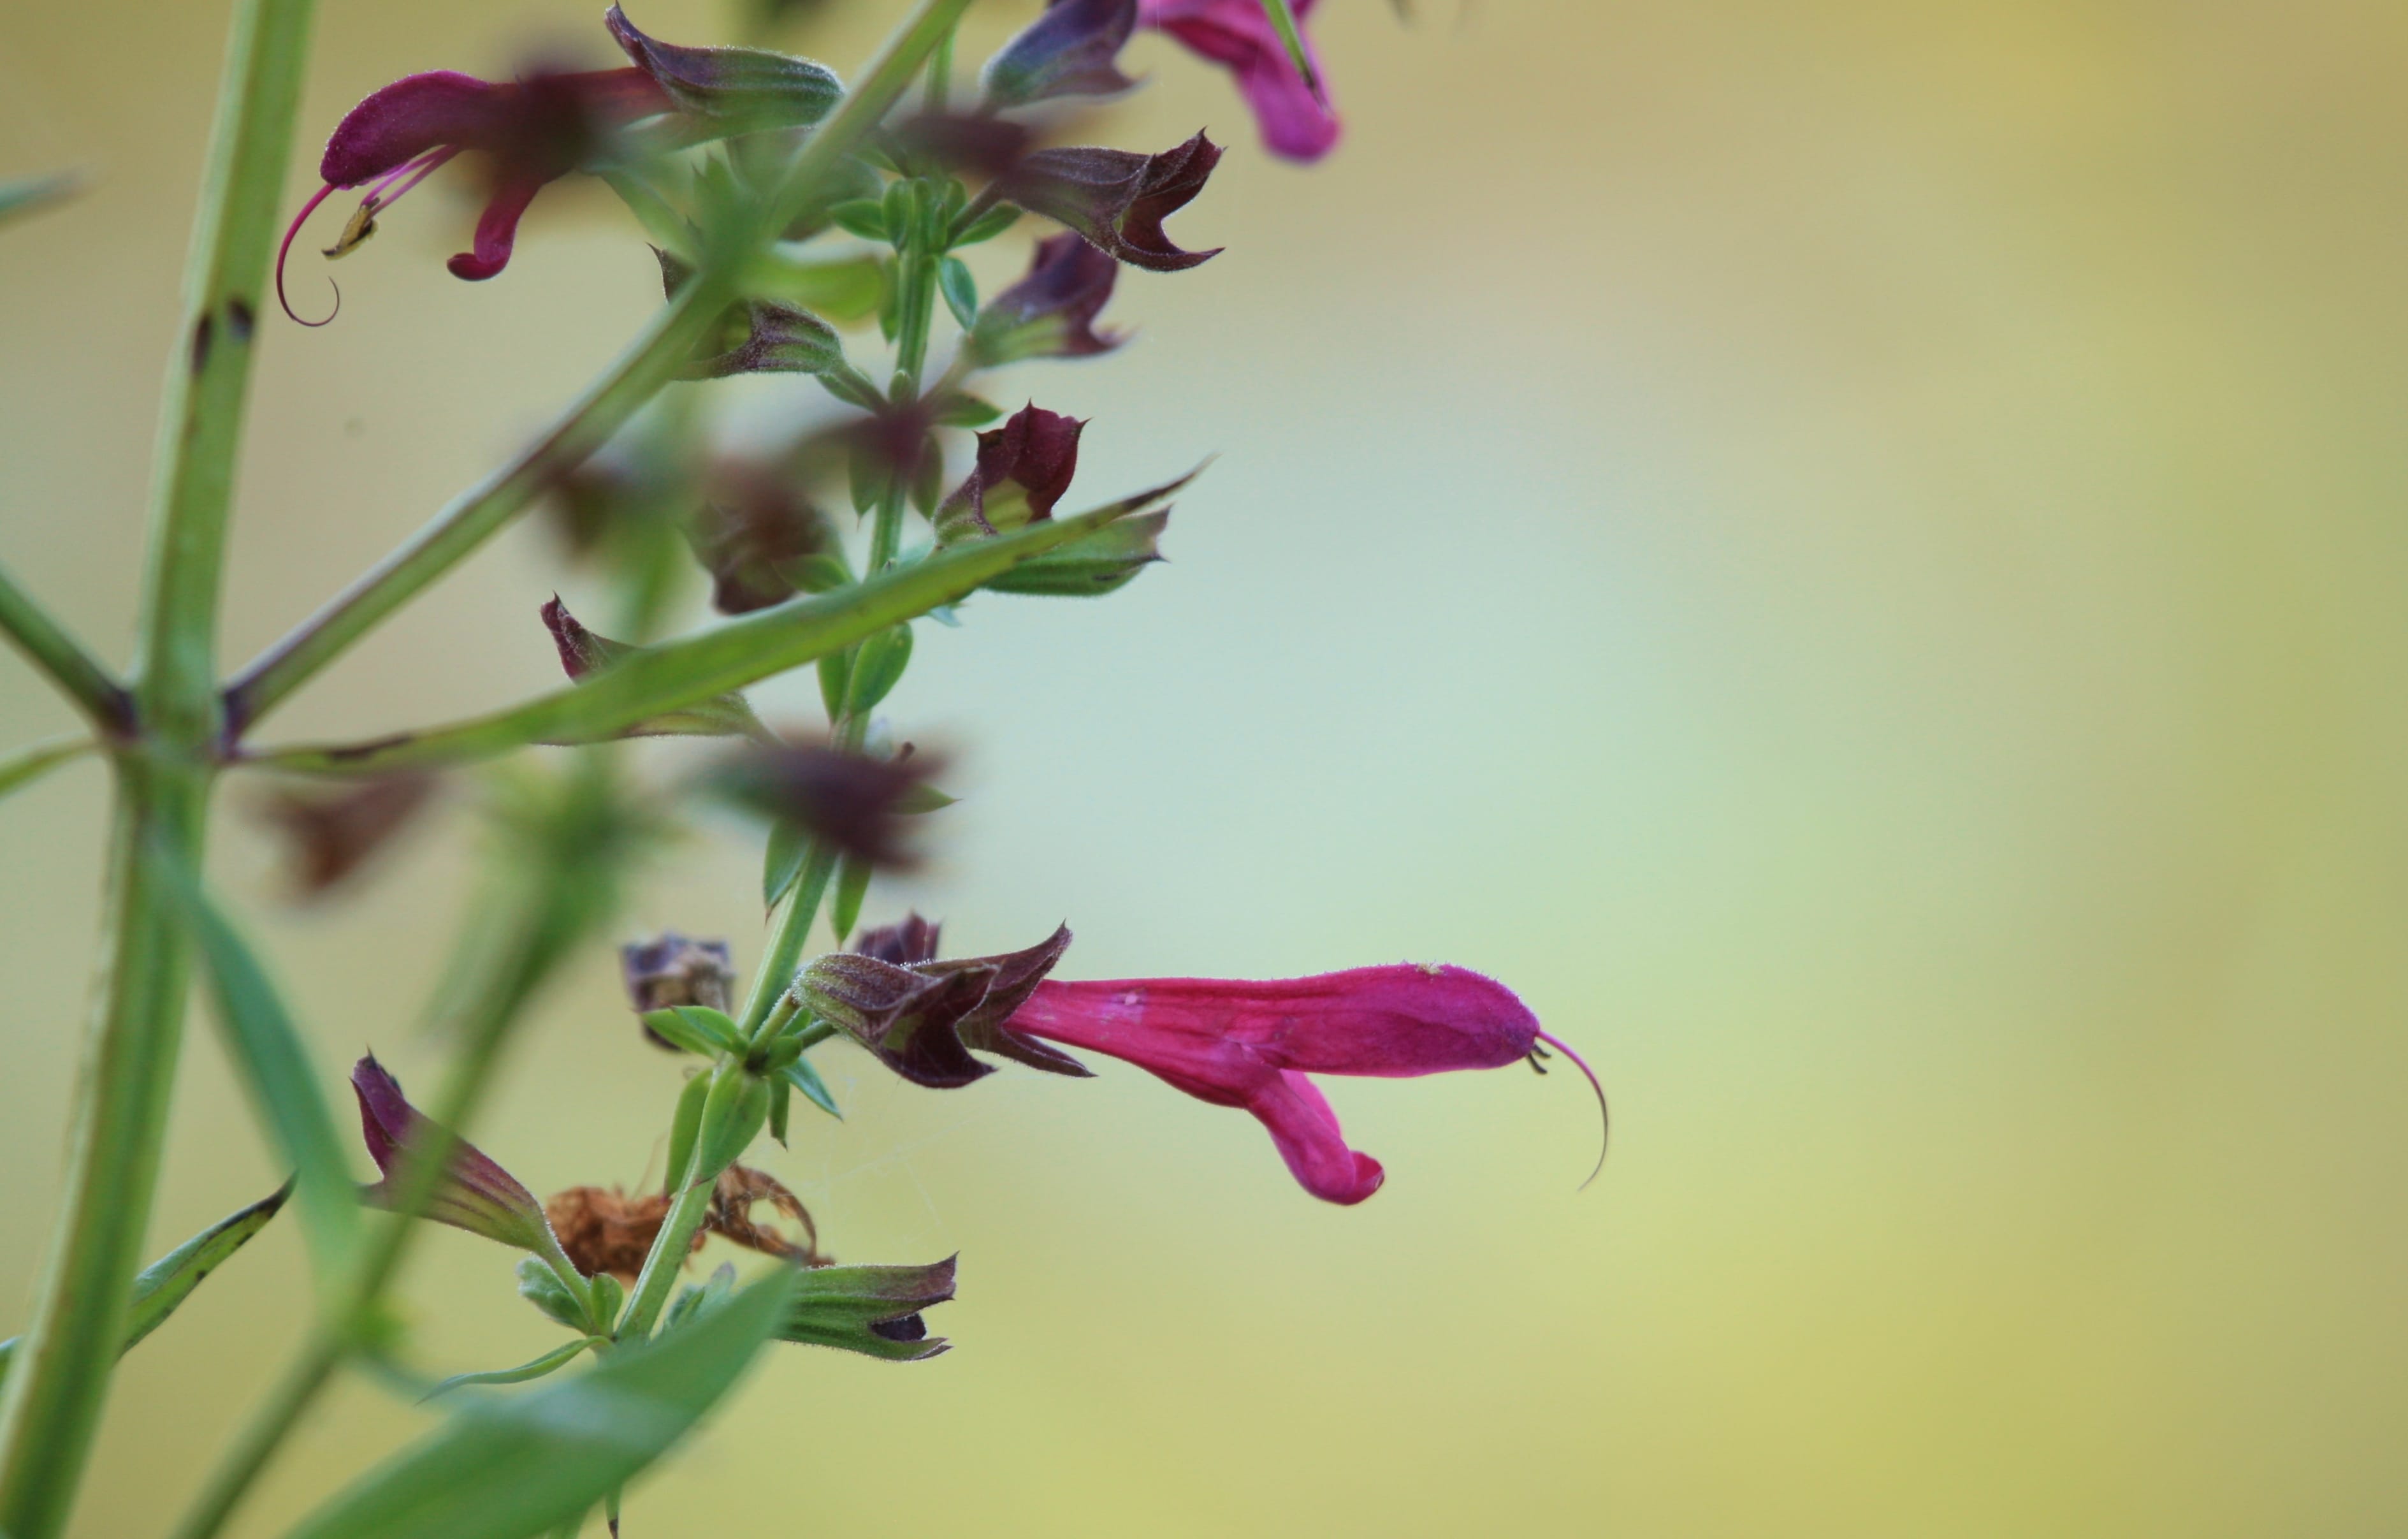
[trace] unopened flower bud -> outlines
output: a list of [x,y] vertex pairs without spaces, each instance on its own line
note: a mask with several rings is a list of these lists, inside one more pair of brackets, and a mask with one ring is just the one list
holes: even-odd
[[786,1341],[836,1347],[891,1360],[923,1360],[944,1352],[949,1345],[944,1338],[928,1336],[922,1312],[954,1297],[956,1257],[925,1266],[834,1266],[807,1271],[795,1280],[795,1303],[778,1336]]

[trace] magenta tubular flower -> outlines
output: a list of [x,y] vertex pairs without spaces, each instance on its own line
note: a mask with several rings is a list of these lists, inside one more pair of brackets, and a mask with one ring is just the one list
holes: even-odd
[[294,237],[320,203],[337,190],[366,188],[362,203],[329,256],[342,255],[374,232],[376,216],[464,151],[478,151],[491,159],[491,191],[477,226],[472,250],[451,257],[448,270],[463,280],[482,280],[501,272],[510,258],[519,221],[541,186],[572,171],[595,151],[604,136],[630,122],[673,110],[670,94],[643,69],[535,75],[522,80],[493,83],[448,70],[408,76],[370,94],[343,118],[330,137],[320,166],[323,187],[308,201],[286,232],[278,255],[278,295],[289,316],[294,313],[283,294],[283,266]]
[[1286,158],[1311,162],[1335,147],[1340,125],[1328,102],[1317,54],[1301,26],[1314,0],[1293,0],[1292,8],[1316,79],[1312,84],[1300,77],[1279,35],[1265,13],[1260,0],[1140,0],[1140,23],[1167,33],[1197,54],[1229,67],[1257,120],[1267,148]]
[[1526,1057],[1538,1068],[1544,1043],[1564,1053],[1598,1086],[1584,1061],[1549,1034],[1512,991],[1481,974],[1453,966],[1395,964],[1268,983],[1183,978],[1039,984],[1007,1023],[1012,1031],[1123,1058],[1208,1103],[1245,1108],[1262,1122],[1297,1181],[1312,1194],[1335,1203],[1358,1203],[1378,1189],[1384,1176],[1379,1161],[1347,1146],[1335,1114],[1309,1074],[1397,1077],[1500,1067]]
[[[562,1254],[539,1202],[523,1184],[468,1142],[454,1137],[445,1171],[425,1211],[427,1217],[552,1259]],[[364,1140],[383,1178],[361,1189],[361,1200],[374,1206],[392,1207],[398,1197],[393,1183],[406,1156],[438,1128],[409,1104],[398,1082],[370,1054],[356,1062],[351,1077],[361,1115]]]

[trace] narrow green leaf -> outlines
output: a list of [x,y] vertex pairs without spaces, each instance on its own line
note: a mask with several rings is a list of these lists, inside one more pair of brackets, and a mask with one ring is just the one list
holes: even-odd
[[792,887],[801,872],[810,849],[810,837],[795,824],[778,821],[770,826],[765,856],[763,889],[765,908],[774,908]]
[[300,1218],[321,1286],[331,1286],[341,1273],[360,1228],[358,1200],[336,1122],[308,1050],[277,992],[249,947],[181,866],[160,860],[207,964],[225,1045],[281,1156],[294,1167]]
[[781,1076],[770,1081],[771,1095],[768,1120],[769,1133],[781,1148],[786,1146],[788,1142],[791,1084]]
[[833,1096],[813,1066],[805,1057],[780,1069],[781,1078],[829,1115],[842,1120],[842,1115]]
[[1263,10],[1280,37],[1298,76],[1317,99],[1322,95],[1322,89],[1306,50],[1293,13],[1287,0],[1261,0]]
[[734,1021],[719,1010],[698,1006],[674,1006],[643,1014],[641,1023],[659,1037],[687,1051],[709,1057],[740,1048],[742,1040]]
[[0,223],[28,214],[64,199],[80,190],[83,179],[79,172],[65,171],[18,178],[0,182]]
[[97,745],[88,738],[74,737],[42,741],[0,756],[0,797],[4,797],[36,780],[52,769],[94,749]]
[[975,324],[978,311],[978,295],[975,279],[966,265],[958,257],[947,256],[940,260],[938,270],[938,286],[950,310],[960,326],[967,331]]
[[956,248],[981,243],[999,236],[1017,223],[1023,212],[1018,207],[1009,204],[1000,204],[986,210],[953,235],[950,244]]
[[832,927],[838,943],[842,944],[851,934],[857,921],[871,882],[872,864],[853,854],[843,856],[831,913]]
[[878,310],[886,286],[877,259],[865,255],[828,260],[808,260],[773,251],[749,269],[744,290],[748,297],[774,299],[798,305],[833,321],[847,322],[867,319]]
[[925,814],[953,804],[959,799],[945,793],[925,782],[918,782],[907,789],[891,806],[896,814],[908,815]]
[[1171,482],[1073,516],[1039,522],[999,538],[969,541],[908,564],[898,564],[845,589],[796,599],[732,620],[701,633],[652,647],[568,687],[484,717],[356,744],[289,748],[258,755],[252,761],[303,772],[369,773],[405,767],[452,764],[497,755],[535,742],[580,742],[605,740],[638,722],[692,705],[807,663],[890,626],[958,600],[1031,558],[1075,540],[1170,496],[1193,479],[1193,472]]
[[[203,1280],[266,1225],[281,1208],[293,1189],[290,1182],[269,1196],[249,1205],[198,1233],[141,1272],[136,1278],[124,1347],[127,1351],[161,1325],[195,1290]],[[4,1383],[19,1340],[0,1341],[0,1381]]]
[[423,1404],[462,1387],[512,1385],[543,1377],[570,1363],[590,1347],[608,1344],[607,1337],[588,1336],[566,1344],[520,1365],[507,1369],[460,1374],[442,1379],[420,1398]]
[[279,1213],[294,1189],[291,1182],[198,1233],[136,1274],[125,1345],[129,1349],[164,1323],[217,1267],[235,1254]]
[[287,1539],[528,1539],[581,1514],[642,1470],[689,1431],[734,1385],[761,1346],[792,1313],[796,1273],[781,1268],[690,1326],[649,1344],[621,1350],[589,1373],[525,1395],[467,1405],[434,1432],[351,1486],[293,1530]]
[[908,624],[886,628],[862,643],[853,654],[847,685],[847,712],[853,716],[864,716],[889,695],[908,667],[913,645],[912,630]]

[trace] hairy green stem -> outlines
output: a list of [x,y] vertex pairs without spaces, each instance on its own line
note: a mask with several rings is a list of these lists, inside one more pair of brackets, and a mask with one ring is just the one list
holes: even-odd
[[180,1036],[190,956],[185,930],[147,852],[151,843],[195,862],[203,841],[219,713],[215,677],[215,634],[226,527],[261,301],[307,50],[313,0],[243,0],[236,6],[186,275],[182,329],[170,359],[155,463],[134,697],[138,738],[121,751],[100,985],[87,1038],[68,1154],[65,1200],[26,1341],[0,1404],[0,1530],[18,1539],[53,1539],[65,1526],[109,1388],[155,1188]]
[[122,736],[132,726],[131,698],[115,678],[4,569],[0,568],[0,631],[104,733]]
[[617,1329],[620,1340],[639,1342],[649,1336],[666,1304],[697,1231],[707,1216],[714,1189],[713,1180],[689,1181],[677,1197],[649,1253]]

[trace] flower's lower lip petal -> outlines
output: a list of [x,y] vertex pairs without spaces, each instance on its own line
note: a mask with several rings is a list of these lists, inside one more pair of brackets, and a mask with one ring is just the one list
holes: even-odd
[[446,266],[453,276],[470,281],[488,280],[505,269],[512,254],[517,225],[546,179],[522,176],[501,182],[495,189],[479,220],[472,251],[453,255]]
[[1302,1074],[1283,1071],[1274,1081],[1266,1082],[1246,1102],[1247,1108],[1266,1128],[1296,1179],[1309,1193],[1342,1206],[1361,1202],[1378,1190],[1385,1177],[1378,1160],[1346,1145],[1336,1115],[1320,1089]]

